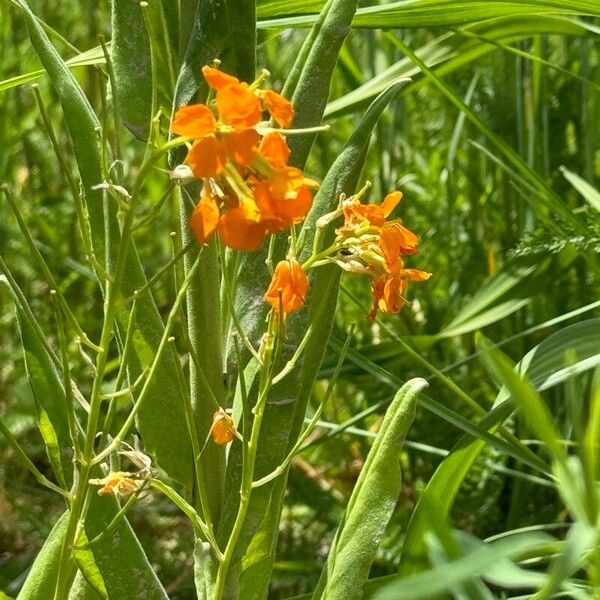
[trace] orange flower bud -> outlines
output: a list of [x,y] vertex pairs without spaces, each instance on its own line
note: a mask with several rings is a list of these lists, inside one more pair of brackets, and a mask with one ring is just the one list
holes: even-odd
[[292,259],[280,261],[277,265],[271,281],[264,297],[265,301],[273,308],[277,311],[281,309],[285,315],[289,312],[300,309],[304,305],[308,290],[308,279],[303,269],[296,259]]

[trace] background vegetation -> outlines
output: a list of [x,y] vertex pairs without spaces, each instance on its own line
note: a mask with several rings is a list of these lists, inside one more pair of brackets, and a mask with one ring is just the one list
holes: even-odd
[[[453,527],[483,540],[525,528],[551,533],[555,551],[529,557],[535,571],[554,569],[566,535],[580,516],[569,502],[569,475],[552,479],[551,459],[561,465],[560,450],[547,452],[552,438],[581,458],[586,438],[590,457],[597,456],[598,387],[593,376],[600,357],[599,284],[600,188],[600,11],[594,2],[422,2],[364,3],[338,62],[326,115],[330,130],[319,134],[306,171],[319,179],[338,154],[370,100],[397,77],[411,77],[378,124],[364,174],[373,184],[372,202],[391,189],[403,190],[402,220],[422,238],[419,266],[435,274],[431,281],[409,289],[412,304],[399,315],[367,322],[370,294],[364,282],[345,275],[330,352],[314,391],[313,406],[318,406],[350,324],[357,323],[351,347],[312,444],[294,461],[289,479],[271,598],[283,598],[313,590],[336,528],[388,402],[400,383],[419,375],[431,383],[402,451],[403,489],[371,573],[373,577],[397,573],[406,536],[416,536],[415,506],[422,495],[445,506],[427,510],[450,519]],[[61,147],[70,152],[61,109],[33,51],[20,12],[0,3],[0,183],[9,183],[19,209],[78,320],[93,339],[99,336],[101,299],[81,252],[72,197],[43,125],[32,85],[36,85]],[[0,436],[0,591],[16,596],[34,558],[63,506],[59,498],[35,482]],[[543,419],[525,408],[504,424],[513,440],[493,435],[466,472],[449,471],[445,485],[433,476],[450,450],[495,402],[501,384],[520,386],[502,371],[502,359],[489,349],[485,363],[475,339],[479,330],[516,363],[537,346],[528,375],[543,395],[526,406],[546,407],[556,429],[539,430]],[[90,51],[74,72],[94,105],[102,112],[105,84],[99,39],[111,40],[109,3],[48,0],[29,4],[54,32],[53,41],[65,59]],[[169,595],[177,599],[193,598],[192,530],[171,504],[150,495],[134,506],[129,517]],[[51,470],[37,428],[10,294],[0,285],[0,416],[45,475]],[[281,88],[320,2],[259,0],[259,64],[269,69],[274,88]],[[56,332],[56,313],[45,281],[4,197],[0,202],[0,251],[46,332]],[[149,221],[135,236],[146,272],[153,273],[170,260],[174,243],[168,232],[177,230],[177,207],[168,200],[159,211],[152,211],[163,189],[148,189]],[[583,594],[600,580],[594,540],[561,575]],[[155,288],[158,305],[167,313],[176,293],[170,271]],[[128,133],[123,137],[126,161],[137,162],[144,146]],[[429,545],[434,567],[452,557],[451,544]],[[75,376],[89,374],[89,362],[73,346],[71,359]],[[506,589],[509,576],[500,574],[491,582],[492,590]],[[515,597],[528,587],[513,574],[513,593]],[[445,539],[442,524],[435,539]]]

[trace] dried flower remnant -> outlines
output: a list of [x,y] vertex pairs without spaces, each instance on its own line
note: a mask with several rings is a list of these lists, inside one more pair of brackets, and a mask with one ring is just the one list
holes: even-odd
[[127,496],[139,490],[144,481],[136,478],[134,473],[119,471],[109,473],[106,477],[99,479],[90,479],[89,483],[93,485],[98,485],[102,486],[98,491],[98,495],[106,495],[112,493],[117,496]]
[[262,119],[265,112],[282,127],[288,128],[292,123],[294,110],[290,102],[276,92],[259,88],[265,74],[249,85],[214,67],[205,66],[202,71],[207,83],[217,93],[211,105],[198,104],[182,107],[175,114],[172,126],[174,133],[194,139],[185,161],[195,176],[203,181],[203,190],[191,218],[190,226],[199,242],[204,244],[217,232],[225,245],[238,250],[254,250],[261,246],[267,235],[283,231],[304,219],[312,203],[312,189],[319,186],[316,182],[304,176],[301,170],[286,165],[291,153],[281,129],[275,129]]
[[216,444],[223,445],[232,441],[234,437],[239,435],[236,430],[234,422],[231,416],[221,408],[215,412],[213,417],[213,421],[210,432],[213,440]]
[[295,258],[280,261],[276,267],[272,279],[264,297],[265,301],[276,311],[282,311],[284,319],[287,313],[300,309],[304,305],[308,291],[309,284],[307,276],[302,267]]

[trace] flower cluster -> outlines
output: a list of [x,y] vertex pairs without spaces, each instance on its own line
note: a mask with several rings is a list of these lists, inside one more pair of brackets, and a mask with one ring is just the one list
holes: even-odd
[[333,261],[345,270],[352,273],[366,275],[372,279],[373,308],[369,314],[369,319],[374,319],[378,311],[397,314],[406,303],[405,296],[409,281],[424,281],[430,278],[431,273],[411,268],[405,268],[404,257],[418,252],[418,239],[414,233],[402,225],[399,219],[387,220],[402,198],[401,192],[392,192],[385,197],[381,204],[364,204],[359,200],[370,184],[366,184],[362,191],[349,198],[343,197],[337,210],[320,218],[317,227],[324,228],[342,215],[345,221],[336,231],[336,238],[330,247],[321,251],[315,249],[312,256],[302,265],[293,258],[286,259],[277,264],[264,299],[275,311],[282,311],[284,319],[287,313],[303,307],[308,291],[308,279],[305,271]]
[[398,313],[406,303],[405,296],[409,281],[424,281],[430,278],[431,273],[404,267],[404,257],[418,252],[418,240],[415,234],[401,224],[400,220],[391,220],[387,219],[402,197],[402,193],[396,191],[387,195],[380,205],[360,203],[360,194],[342,201],[338,210],[331,215],[344,214],[344,224],[336,230],[336,239],[334,245],[338,250],[336,261],[341,267],[350,272],[368,275],[372,280],[373,308],[369,315],[369,319],[374,319],[378,311],[390,313]]
[[289,128],[295,113],[290,102],[273,90],[260,88],[262,77],[250,85],[213,67],[205,66],[201,71],[216,97],[208,104],[196,104],[183,107],[176,112],[172,126],[174,132],[193,140],[185,161],[195,176],[203,181],[202,194],[191,216],[191,227],[200,243],[204,243],[217,232],[225,245],[240,250],[254,250],[260,247],[268,234],[280,232],[303,220],[312,204],[312,188],[318,187],[316,182],[305,177],[302,171],[287,164],[290,151],[283,134],[262,119],[265,112],[283,128]]

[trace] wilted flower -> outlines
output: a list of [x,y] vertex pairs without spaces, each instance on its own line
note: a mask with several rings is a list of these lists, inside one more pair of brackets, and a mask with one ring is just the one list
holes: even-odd
[[89,483],[93,485],[98,485],[102,486],[98,491],[98,495],[106,495],[112,493],[117,496],[126,496],[138,490],[144,481],[135,478],[135,474],[129,472],[117,471],[109,473],[106,477],[99,479],[90,479]]
[[234,422],[231,416],[221,408],[214,413],[213,422],[210,432],[214,442],[217,444],[223,445],[231,442],[237,433]]

